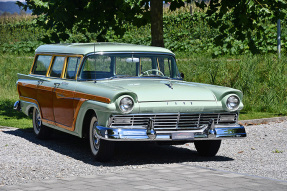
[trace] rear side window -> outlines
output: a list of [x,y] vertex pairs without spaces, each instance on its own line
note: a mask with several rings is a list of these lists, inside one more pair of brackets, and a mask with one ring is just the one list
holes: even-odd
[[78,67],[80,63],[81,58],[79,57],[68,57],[67,67],[66,72],[66,79],[75,79]]
[[33,74],[42,75],[46,75],[47,71],[48,71],[49,67],[52,57],[53,56],[45,55],[38,55],[35,62],[34,66],[31,73]]
[[57,55],[54,59],[53,65],[51,71],[50,76],[53,77],[61,77],[62,70],[65,62],[65,57],[58,56]]

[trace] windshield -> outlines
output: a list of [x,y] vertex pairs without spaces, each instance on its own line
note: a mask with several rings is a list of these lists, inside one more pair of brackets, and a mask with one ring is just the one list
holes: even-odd
[[118,54],[96,54],[90,55],[85,59],[78,77],[79,80],[94,80],[110,78],[118,78],[135,77],[144,78],[149,77],[168,78],[181,79],[180,75],[178,71],[174,57],[170,55],[144,54],[116,53]]

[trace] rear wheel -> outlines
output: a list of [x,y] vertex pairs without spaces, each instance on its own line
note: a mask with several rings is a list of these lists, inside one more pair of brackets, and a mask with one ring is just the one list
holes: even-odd
[[206,140],[202,141],[195,141],[194,144],[197,151],[199,155],[204,156],[206,156],[211,157],[216,155],[219,149],[221,144],[221,140]]
[[42,139],[46,139],[50,138],[52,131],[53,130],[48,127],[42,124],[42,121],[41,116],[37,108],[34,108],[33,113],[33,128],[34,134],[35,134],[37,138]]
[[97,132],[97,127],[96,129],[97,124],[97,120],[96,116],[93,116],[90,123],[89,138],[90,145],[91,151],[96,160],[100,161],[101,162],[105,162],[111,160],[113,156],[114,152],[114,143],[110,141],[108,141],[101,139]]

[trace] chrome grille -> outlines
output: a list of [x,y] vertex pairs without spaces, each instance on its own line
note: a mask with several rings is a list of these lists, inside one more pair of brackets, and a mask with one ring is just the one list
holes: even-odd
[[234,124],[237,122],[238,114],[236,113],[215,113],[193,114],[183,114],[180,113],[176,114],[147,114],[125,115],[115,115],[110,118],[109,127],[114,128],[132,127],[133,128],[147,128],[149,121],[153,119],[155,130],[174,130],[199,129],[203,125],[208,124],[211,119],[213,119],[215,124],[221,125]]

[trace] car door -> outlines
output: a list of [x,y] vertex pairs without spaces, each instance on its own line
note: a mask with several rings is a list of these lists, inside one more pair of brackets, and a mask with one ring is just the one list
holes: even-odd
[[53,98],[52,100],[53,90],[53,84],[50,79],[46,77],[47,73],[49,69],[52,58],[52,55],[37,55],[35,61],[35,62],[31,71],[31,74],[35,75],[36,82],[37,86],[36,91],[36,99],[38,103],[42,116],[43,120],[47,120],[49,122],[54,122],[53,103],[52,104]]
[[[56,125],[63,128],[73,131],[74,130],[73,126],[74,118],[74,106],[75,80],[76,74],[81,58],[79,57],[69,57],[57,56],[54,60],[53,67],[52,65],[50,77],[57,77],[54,80],[53,106],[53,110],[55,118]],[[63,68],[63,72],[59,73],[59,69]]]
[[37,100],[39,104],[39,106],[41,110],[43,120],[47,120],[50,122],[54,122],[53,102],[53,92],[54,86],[52,81],[48,79],[43,78],[39,78],[38,82],[37,91]]

